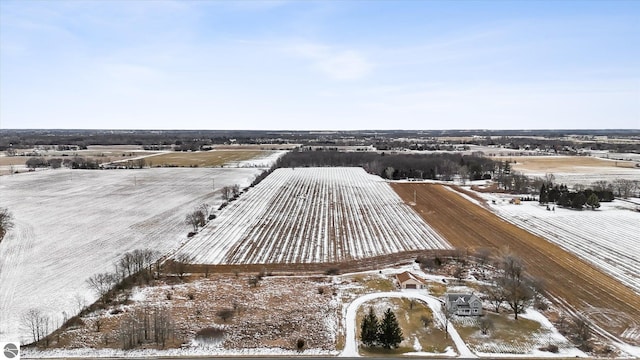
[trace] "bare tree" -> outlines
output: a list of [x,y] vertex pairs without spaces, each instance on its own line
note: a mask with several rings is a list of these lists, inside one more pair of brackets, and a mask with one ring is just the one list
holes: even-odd
[[0,243],[9,229],[13,228],[13,217],[7,208],[0,208]]
[[201,211],[202,211],[203,215],[204,215],[205,219],[209,219],[209,215],[211,214],[212,206],[206,203],[203,203],[199,205],[197,209]]
[[232,196],[233,192],[232,187],[228,186],[226,186],[221,189],[221,192],[223,200],[228,201]]
[[202,209],[197,209],[187,214],[185,221],[185,222],[193,227],[193,232],[197,232],[199,228],[200,227],[204,226],[206,222],[206,218],[204,213],[203,213]]
[[465,272],[465,266],[459,262],[458,261],[455,265],[453,273],[453,276],[457,279],[458,283],[462,283],[463,278],[464,280]]
[[613,183],[617,196],[619,196],[626,199],[630,197],[633,190],[635,186],[634,182],[632,180],[624,179],[614,179]]
[[166,346],[166,341],[173,336],[174,322],[168,309],[162,307],[158,307],[154,309],[153,316],[153,323],[154,341],[163,348]]
[[48,316],[38,309],[30,309],[21,316],[21,322],[24,327],[30,332],[32,336],[33,342],[38,342],[43,339],[48,335],[51,321]]
[[486,294],[486,298],[494,307],[496,313],[499,313],[500,308],[502,304],[505,300],[504,292],[500,287],[487,285],[488,286],[482,286],[482,293]]
[[231,189],[233,196],[238,196],[240,193],[240,186],[238,184],[234,184],[231,188]]
[[448,308],[447,307],[445,303],[442,303],[441,308],[442,312],[444,316],[444,326],[445,338],[448,338],[448,329],[449,323],[454,314],[452,310]]
[[90,277],[87,281],[88,285],[101,297],[107,294],[118,281],[116,274],[112,273],[100,273]]
[[522,260],[508,251],[501,254],[497,261],[498,268],[503,272],[497,281],[502,290],[505,300],[514,312],[516,321],[518,318],[518,314],[522,312],[530,303],[533,297],[533,292],[526,280],[524,272],[525,268]]
[[76,307],[77,313],[80,313],[86,308],[87,304],[87,300],[84,295],[83,295],[79,293],[75,293],[73,297]]
[[544,177],[544,182],[548,185],[553,184],[555,181],[555,175],[552,173],[546,173]]
[[145,159],[144,158],[140,158],[135,160],[135,166],[139,169],[143,169],[147,164]]
[[591,327],[588,320],[584,316],[580,315],[575,315],[572,319],[573,326],[571,330],[573,335],[572,337],[573,339],[581,350],[588,351],[591,349],[590,341],[592,333]]
[[187,271],[188,265],[193,262],[193,257],[183,253],[180,253],[173,258],[170,263],[173,273],[177,275],[179,279],[183,279]]
[[492,320],[489,318],[485,316],[484,316],[479,319],[478,320],[478,326],[481,331],[482,335],[487,335],[489,331],[493,329],[494,325]]

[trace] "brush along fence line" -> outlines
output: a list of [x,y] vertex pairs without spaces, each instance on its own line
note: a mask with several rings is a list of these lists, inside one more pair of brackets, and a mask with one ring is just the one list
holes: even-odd
[[446,240],[424,222],[380,177],[368,174],[361,168],[290,168],[276,170],[257,186],[231,204],[213,221],[181,248],[178,253],[183,253],[193,257],[194,264],[309,263],[337,262],[420,249],[451,249]]

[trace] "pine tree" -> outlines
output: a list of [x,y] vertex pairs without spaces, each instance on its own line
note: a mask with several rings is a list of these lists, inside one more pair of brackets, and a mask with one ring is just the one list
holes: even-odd
[[583,191],[577,193],[574,197],[571,202],[571,206],[576,209],[582,209],[582,208],[585,204],[587,200],[586,196],[585,195]]
[[369,312],[363,319],[361,326],[361,340],[364,345],[370,347],[376,345],[378,340],[378,336],[379,322],[376,316],[372,307],[370,307]]
[[396,317],[389,307],[385,313],[381,323],[379,327],[378,340],[381,345],[386,349],[396,348],[403,340],[403,336]]
[[598,197],[595,193],[593,193],[588,197],[587,201],[587,205],[593,209],[601,207],[600,206],[600,205]]
[[548,203],[549,199],[547,198],[549,197],[546,185],[543,183],[540,190],[539,203],[542,204]]

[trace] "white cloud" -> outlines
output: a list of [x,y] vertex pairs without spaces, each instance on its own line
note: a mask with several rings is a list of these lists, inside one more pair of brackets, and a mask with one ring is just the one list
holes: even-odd
[[331,78],[335,80],[355,80],[363,78],[370,74],[374,67],[364,56],[357,51],[353,50],[339,50],[328,46],[315,44],[302,44],[293,47],[292,52],[298,56],[310,60],[313,67]]

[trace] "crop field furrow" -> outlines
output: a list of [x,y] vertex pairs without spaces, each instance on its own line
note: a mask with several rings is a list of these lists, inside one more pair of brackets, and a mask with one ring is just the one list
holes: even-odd
[[227,206],[212,223],[191,239],[179,251],[193,256],[198,264],[234,264],[307,263],[336,262],[420,249],[449,249],[449,244],[402,201],[386,182],[377,176],[369,175],[360,168],[299,168],[276,170],[258,185]]
[[[463,249],[471,249],[483,247],[493,249],[495,254],[506,249],[523,259],[530,274],[544,280],[547,291],[552,298],[564,299],[570,306],[579,311],[586,311],[594,308],[605,309],[626,318],[640,318],[640,296],[632,290],[583,259],[542,238],[506,221],[489,211],[446,189],[442,185],[426,184],[393,184],[392,187],[408,202],[413,200],[414,189],[417,194],[417,203],[415,208],[422,217],[455,247]],[[599,326],[616,336],[620,336],[626,329],[591,313],[588,317]],[[635,339],[635,343],[640,343],[640,339]]]
[[528,203],[518,206],[493,205],[492,209],[504,219],[550,241],[592,263],[611,275],[640,294],[640,235],[637,230],[637,225],[640,221],[640,214],[631,210],[618,209],[615,203],[603,203],[601,209],[596,211],[588,210],[578,211],[559,208],[552,212],[546,211],[545,207],[532,203]]

